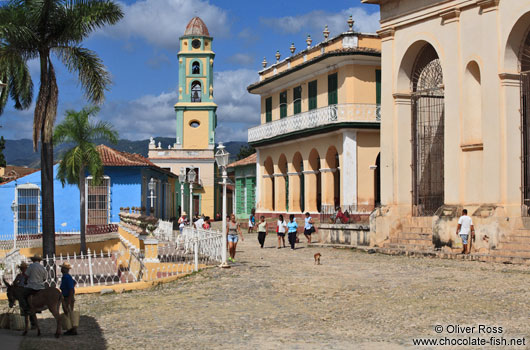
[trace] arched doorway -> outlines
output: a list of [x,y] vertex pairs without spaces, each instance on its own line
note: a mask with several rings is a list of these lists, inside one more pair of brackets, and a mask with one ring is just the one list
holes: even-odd
[[522,188],[523,204],[524,208],[523,213],[528,215],[530,208],[530,29],[529,29],[521,47],[519,56],[520,62],[521,98],[521,107],[522,139],[522,150],[523,184]]
[[417,216],[432,216],[440,206],[444,205],[444,98],[443,75],[439,57],[432,45],[426,43],[417,56],[412,72],[412,94],[411,98],[412,114],[412,132],[413,148],[412,152],[413,176],[413,214]]
[[306,206],[305,210],[309,212],[320,212],[321,210],[322,195],[321,186],[321,180],[320,167],[321,161],[319,153],[316,149],[312,149],[309,155],[308,160],[309,169],[305,170],[305,186],[307,187],[306,198]]

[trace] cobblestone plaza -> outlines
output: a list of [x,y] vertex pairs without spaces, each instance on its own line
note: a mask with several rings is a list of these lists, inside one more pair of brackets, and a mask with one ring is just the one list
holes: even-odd
[[[22,349],[268,349],[414,349],[413,338],[456,338],[502,336],[506,338],[526,338],[526,345],[514,347],[463,347],[487,349],[529,349],[530,328],[528,304],[530,297],[530,273],[525,266],[370,254],[353,250],[310,247],[300,244],[295,251],[276,249],[274,237],[269,236],[264,249],[259,249],[255,235],[246,235],[239,247],[237,263],[230,269],[211,268],[181,280],[142,291],[121,294],[78,296],[82,314],[79,336],[74,338],[63,337],[58,340],[52,338],[52,318],[47,312],[40,316],[44,335],[39,339],[33,334],[23,340]],[[447,328],[453,325],[477,327],[481,325],[503,327],[503,334],[447,334]],[[322,265],[313,265],[313,254],[322,253]],[[438,335],[433,328],[438,325],[444,326],[444,332]]]

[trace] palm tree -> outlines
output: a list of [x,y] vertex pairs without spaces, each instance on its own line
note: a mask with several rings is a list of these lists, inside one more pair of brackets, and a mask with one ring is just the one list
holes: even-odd
[[40,85],[34,113],[33,130],[33,148],[37,151],[40,138],[41,159],[43,254],[50,255],[55,254],[55,232],[53,190],[53,128],[56,118],[59,92],[52,58],[52,54],[72,73],[76,74],[88,100],[95,104],[101,103],[110,84],[110,76],[96,53],[81,46],[82,41],[95,29],[118,22],[123,16],[121,8],[111,0],[9,0],[0,5],[0,80],[7,82],[0,99],[0,113],[2,113],[8,94],[14,100],[16,109],[28,109],[32,102],[33,85],[27,64],[29,60],[38,59],[40,63]]
[[118,134],[113,129],[110,123],[100,121],[94,124],[89,121],[89,118],[99,112],[99,107],[87,107],[78,112],[71,110],[67,110],[65,120],[56,127],[53,138],[54,145],[62,143],[68,143],[73,145],[62,156],[58,170],[57,177],[61,182],[64,188],[65,183],[78,185],[80,192],[80,220],[81,228],[80,232],[81,244],[81,253],[86,254],[86,221],[85,212],[86,206],[85,195],[85,186],[86,172],[88,171],[93,178],[93,184],[98,185],[102,179],[103,171],[103,166],[94,141],[99,140],[105,140],[115,143],[118,141]]

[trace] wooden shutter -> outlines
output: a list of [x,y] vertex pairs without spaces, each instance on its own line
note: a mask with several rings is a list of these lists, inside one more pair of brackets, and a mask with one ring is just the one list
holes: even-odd
[[328,75],[328,105],[333,105],[338,103],[338,96],[337,92],[338,84],[338,80],[337,73],[333,73],[335,74]]
[[308,108],[309,110],[316,109],[317,107],[317,82],[316,80],[314,81],[309,82],[308,87],[309,100],[309,104]]
[[267,123],[272,121],[272,97],[270,97],[266,99],[266,121]]
[[381,70],[377,70],[375,71],[376,75],[376,104],[381,104]]
[[280,93],[280,118],[285,118],[287,115],[287,91],[283,91],[285,92]]
[[301,113],[301,86],[300,86],[293,88],[293,98],[294,110],[294,114],[298,114]]

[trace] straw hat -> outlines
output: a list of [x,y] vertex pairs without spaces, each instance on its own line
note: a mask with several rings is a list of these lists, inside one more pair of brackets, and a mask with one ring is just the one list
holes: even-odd
[[32,262],[41,261],[42,261],[42,259],[39,255],[35,254],[34,256],[30,257],[30,259]]
[[28,264],[24,261],[20,263],[17,267],[21,269],[23,268],[27,268],[28,266]]
[[184,210],[182,213],[182,216],[187,216],[187,214]]
[[72,267],[68,262],[64,262],[61,266],[60,264],[59,267],[64,268],[69,270],[73,268]]

